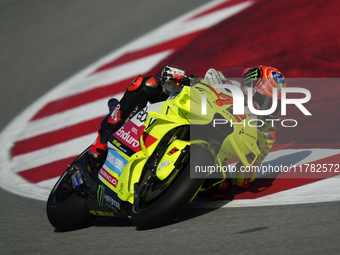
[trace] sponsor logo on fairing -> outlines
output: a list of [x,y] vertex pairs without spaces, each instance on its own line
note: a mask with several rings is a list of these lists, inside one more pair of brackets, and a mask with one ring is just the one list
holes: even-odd
[[109,208],[115,211],[120,210],[120,205],[121,201],[113,191],[105,188],[106,186],[102,184],[100,184],[98,185],[97,196],[99,206],[104,206]]
[[145,122],[146,118],[147,120],[148,114],[148,109],[147,107],[143,109],[138,113],[137,118],[140,122]]
[[118,181],[118,180],[103,168],[101,168],[99,172],[99,176],[103,178],[113,186],[116,188]]
[[122,157],[114,150],[109,150],[106,160],[105,164],[108,168],[119,176],[120,176],[124,168],[127,163],[127,160]]
[[170,150],[170,151],[166,154],[171,155],[179,151],[179,149],[175,147],[174,148]]
[[110,196],[106,194],[104,194],[104,200],[107,204],[117,208],[120,210],[120,203],[118,202]]
[[[147,148],[154,143],[154,142],[158,140],[148,133],[144,132],[146,126],[137,126],[133,121],[129,121],[123,126],[113,134],[113,136],[108,141],[112,144],[125,154],[131,157],[135,153],[141,151],[140,142],[140,136],[142,136],[146,147]],[[150,126],[157,120],[153,120]]]
[[123,125],[115,134],[115,135],[123,139],[127,144],[132,145],[132,147],[137,148],[139,145],[139,141],[134,138],[130,132],[130,131],[125,132],[124,127]]

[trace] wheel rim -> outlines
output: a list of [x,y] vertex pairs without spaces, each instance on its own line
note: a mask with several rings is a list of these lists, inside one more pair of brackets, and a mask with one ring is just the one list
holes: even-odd
[[[162,180],[158,179],[156,172],[157,167],[147,171],[144,175],[141,184],[139,197],[139,202],[137,206],[137,210],[141,211],[147,208],[157,201],[167,190],[175,181],[183,168],[187,164],[185,159],[185,163],[178,165],[166,179]],[[189,158],[187,154],[185,158]],[[159,157],[162,158],[162,156]]]

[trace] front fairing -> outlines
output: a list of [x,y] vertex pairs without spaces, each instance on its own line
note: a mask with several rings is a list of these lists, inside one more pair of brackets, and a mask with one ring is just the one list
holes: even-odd
[[[134,200],[134,183],[139,182],[141,174],[145,164],[154,151],[165,134],[178,127],[189,125],[190,99],[190,89],[188,88],[174,98],[163,102],[152,104],[144,108],[138,113],[128,122],[113,134],[108,143],[108,154],[105,162],[102,168],[99,172],[99,182],[106,191],[98,199],[106,207],[113,207],[119,210],[119,206],[123,200],[133,204]],[[104,200],[103,197],[110,197],[111,204]]]
[[[240,88],[241,76],[245,69],[243,68],[233,68],[219,72],[213,69],[209,69],[205,78],[198,83],[191,87],[191,111],[190,113],[192,137],[195,138],[199,137],[199,131],[203,137],[208,137],[206,142],[214,143],[219,142],[220,146],[218,148],[216,160],[222,162],[227,162],[239,158],[244,166],[251,166],[255,164],[257,158],[260,153],[257,143],[257,131],[256,124],[247,113],[246,107],[243,115],[233,115],[233,95],[228,89],[220,88],[216,88],[216,84],[231,84]],[[202,103],[206,99],[206,104]],[[203,125],[205,129],[200,129]]]

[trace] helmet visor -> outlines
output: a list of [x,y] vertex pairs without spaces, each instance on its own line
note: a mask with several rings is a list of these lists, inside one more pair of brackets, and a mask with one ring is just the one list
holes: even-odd
[[[272,97],[260,94],[259,92],[255,92],[255,93],[253,96],[253,101],[255,108],[257,108],[259,110],[268,110],[272,107],[273,103]],[[282,100],[278,99],[277,106],[274,112],[269,115],[271,117],[275,117],[273,118],[279,117],[279,116],[281,112],[281,101]]]

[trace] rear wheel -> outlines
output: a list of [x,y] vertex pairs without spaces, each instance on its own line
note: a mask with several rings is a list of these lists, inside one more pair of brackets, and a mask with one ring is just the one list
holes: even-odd
[[190,178],[190,164],[200,165],[205,164],[209,161],[210,163],[213,162],[213,157],[207,153],[207,151],[199,147],[195,146],[186,151],[183,160],[183,164],[178,165],[169,177],[162,181],[155,176],[154,171],[148,170],[142,175],[139,187],[137,203],[134,204],[132,210],[131,215],[133,223],[140,229],[145,229],[157,227],[165,224],[170,221],[172,216],[186,204],[190,201],[190,200],[197,192],[205,179],[196,179]]
[[[95,216],[89,213],[85,203],[86,197],[83,195],[75,192],[73,188],[71,178],[71,174],[66,170],[60,178],[54,187],[49,196],[47,203],[47,215],[50,222],[57,230],[66,231],[74,230],[85,227],[91,222],[92,222]],[[73,163],[74,164],[83,156],[84,156],[87,150],[81,154]]]

